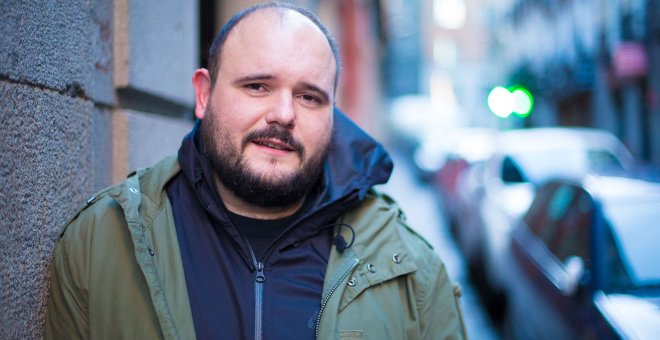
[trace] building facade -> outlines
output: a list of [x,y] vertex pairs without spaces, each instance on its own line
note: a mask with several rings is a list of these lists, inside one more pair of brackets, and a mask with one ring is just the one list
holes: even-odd
[[536,101],[534,112],[524,124],[530,126],[589,126],[606,129],[616,134],[641,161],[660,166],[660,108],[658,101],[660,90],[660,59],[658,55],[660,37],[659,20],[659,4],[657,0],[592,0],[576,1],[500,0],[491,5],[494,17],[492,52],[496,61],[505,70],[504,83],[519,83],[531,89]]

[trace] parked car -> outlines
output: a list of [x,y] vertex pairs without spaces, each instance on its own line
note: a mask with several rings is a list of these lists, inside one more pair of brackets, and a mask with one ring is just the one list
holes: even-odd
[[[438,127],[419,137],[419,143],[415,146],[411,155],[417,177],[424,181],[429,182],[433,185],[444,184],[438,182],[440,173],[447,169],[458,162],[466,161],[470,163],[479,159],[483,159],[492,152],[492,144],[490,138],[495,132],[495,130],[486,128],[476,127],[446,127],[442,128]],[[442,179],[447,179],[446,176]]]
[[528,208],[538,185],[551,178],[580,178],[589,172],[607,169],[620,171],[633,166],[634,159],[622,143],[611,133],[597,129],[556,127],[513,130],[499,133],[494,142],[495,151],[483,166],[478,166],[469,173],[467,179],[460,182],[467,187],[461,187],[458,191],[464,190],[471,206],[464,208],[472,214],[465,227],[456,228],[458,233],[470,233],[456,238],[470,240],[464,244],[469,247],[466,252],[478,284],[482,284],[485,288],[487,298],[492,298],[494,303],[499,304],[503,303],[504,286],[506,281],[506,271],[501,270],[504,266],[504,256],[513,224]]
[[432,183],[435,189],[440,195],[444,213],[446,214],[449,224],[453,229],[457,224],[457,220],[461,218],[462,206],[463,202],[457,189],[458,179],[461,174],[471,166],[475,164],[484,162],[494,151],[493,142],[495,131],[491,129],[474,127],[476,128],[466,128],[456,129],[453,133],[454,137],[450,144],[446,149],[444,162],[435,173]]
[[436,173],[446,161],[449,154],[450,146],[453,142],[454,136],[449,130],[442,130],[420,136],[418,143],[412,150],[411,159],[415,176],[422,181],[427,182],[432,181]]
[[512,233],[509,251],[510,260],[507,273],[512,279],[507,283],[509,303],[507,327],[514,339],[657,339],[660,334],[660,225],[660,184],[632,178],[614,177],[588,177],[581,181],[558,180],[549,182],[540,188],[532,204]]
[[435,108],[431,99],[428,95],[405,95],[394,98],[390,104],[390,113],[388,117],[387,124],[392,141],[396,144],[398,149],[415,165],[413,158],[415,151],[422,144],[431,139],[433,135],[438,135],[438,130],[443,130],[448,128],[443,119],[443,116],[439,114]]
[[451,228],[452,234],[459,249],[462,252],[468,266],[469,272],[475,280],[475,275],[484,271],[479,267],[482,260],[482,252],[480,248],[481,241],[482,225],[481,216],[477,213],[478,205],[483,196],[483,171],[485,164],[485,159],[471,164],[457,175],[454,202],[450,204],[454,207],[453,208]]

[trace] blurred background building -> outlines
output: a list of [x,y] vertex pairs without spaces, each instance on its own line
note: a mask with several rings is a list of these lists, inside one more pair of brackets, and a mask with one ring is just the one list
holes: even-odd
[[[192,71],[207,64],[206,54],[213,36],[233,13],[258,1],[169,0],[155,1],[122,0],[64,1],[0,1],[0,316],[0,339],[40,338],[49,260],[60,228],[89,195],[124,178],[131,170],[152,164],[163,156],[175,152],[193,123],[194,95],[191,84]],[[638,158],[660,166],[660,53],[660,0],[302,0],[294,2],[311,8],[327,23],[339,42],[343,67],[337,105],[368,131],[392,146],[430,137],[440,138],[456,127],[480,126],[502,129],[537,126],[592,126],[607,129],[620,137]],[[486,99],[493,87],[525,86],[535,100],[530,116],[496,117],[490,110]]]
[[[421,7],[419,19],[421,42],[421,68],[408,68],[409,72],[419,72],[415,104],[409,98],[391,97],[411,92],[388,92],[396,125],[406,125],[399,120],[418,120],[422,122],[409,128],[417,134],[426,129],[434,130],[466,126],[479,126],[500,129],[546,126],[577,126],[601,128],[610,131],[623,140],[637,158],[647,163],[660,164],[660,133],[660,115],[659,100],[660,94],[659,21],[660,3],[654,0],[623,0],[615,1],[595,0],[573,1],[517,0],[427,0],[419,4],[405,3],[413,10]],[[512,114],[502,118],[492,113],[487,101],[490,91],[497,86],[508,88],[520,86],[528,90],[533,99],[533,107],[528,116]],[[431,108],[424,119],[414,116],[420,101]],[[390,4],[403,2],[389,1],[384,3]]]
[[529,126],[593,126],[611,131],[624,141],[638,159],[660,164],[660,109],[658,104],[660,73],[660,59],[658,53],[660,38],[660,3],[656,1],[632,0],[610,1],[597,0],[571,1],[501,0],[493,3],[490,27],[493,33],[490,53],[493,60],[504,71],[500,80],[504,85],[521,84],[530,89],[536,100],[536,108],[524,125]]

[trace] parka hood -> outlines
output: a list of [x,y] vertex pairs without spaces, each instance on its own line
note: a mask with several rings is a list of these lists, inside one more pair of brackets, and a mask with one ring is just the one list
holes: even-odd
[[338,199],[349,194],[357,189],[359,200],[363,200],[368,189],[375,185],[386,183],[390,177],[393,166],[392,161],[384,147],[360,128],[339,110],[334,109],[333,144],[325,167],[323,185],[324,198],[330,201]]

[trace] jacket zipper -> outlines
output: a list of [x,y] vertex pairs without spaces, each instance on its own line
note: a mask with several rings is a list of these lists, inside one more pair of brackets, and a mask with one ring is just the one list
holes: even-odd
[[[274,244],[278,243],[279,239],[267,248],[262,260],[263,262],[257,260],[251,245],[247,237],[241,229],[237,228],[241,236],[247,245],[255,270],[255,321],[254,334],[255,340],[263,340],[263,302],[265,277],[264,268],[264,263],[272,251]],[[293,223],[291,227],[285,231],[285,234],[291,230],[296,223]]]
[[271,253],[273,246],[269,247],[264,254],[263,261],[258,261],[250,243],[247,237],[241,229],[237,228],[239,233],[246,244],[255,270],[255,301],[254,340],[263,340],[263,305],[265,274],[264,263]]
[[[263,283],[265,280],[264,270],[264,266],[263,262],[256,262],[255,269],[256,267],[255,278],[255,330],[254,328],[255,336],[255,340],[261,340],[262,338],[263,302],[264,289],[263,288]],[[254,258],[253,256],[253,261],[257,261]]]
[[261,340],[263,337],[263,303],[265,275],[264,266],[264,262],[258,261],[250,244],[247,237],[240,228],[237,228],[239,233],[247,246],[255,271],[255,302],[254,338],[256,340]]
[[261,340],[263,337],[262,333],[263,329],[262,327],[263,313],[263,301],[265,276],[264,271],[264,263],[257,260],[253,250],[246,237],[240,232],[246,241],[253,265],[255,269],[255,306],[254,335],[254,340]]
[[322,315],[323,312],[331,297],[340,285],[359,263],[359,259],[354,259],[352,265],[344,272],[340,278],[334,285],[331,289],[328,294],[322,302],[319,312],[317,316],[315,330],[315,338],[318,339],[319,328]]
[[254,340],[262,340],[263,336],[263,303],[265,275],[264,266],[264,262],[258,261],[250,244],[246,236],[240,228],[237,228],[240,235],[247,246],[255,273],[255,301],[254,310],[255,314],[254,327]]

